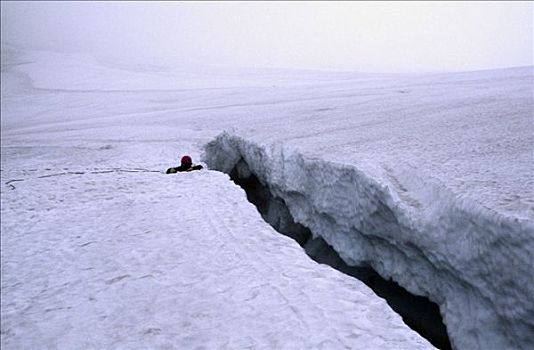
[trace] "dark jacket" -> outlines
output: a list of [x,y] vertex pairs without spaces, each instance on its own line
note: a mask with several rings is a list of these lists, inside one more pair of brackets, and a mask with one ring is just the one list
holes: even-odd
[[187,172],[195,170],[200,170],[203,168],[202,165],[182,165],[180,166],[167,169],[166,174],[171,174],[179,172]]

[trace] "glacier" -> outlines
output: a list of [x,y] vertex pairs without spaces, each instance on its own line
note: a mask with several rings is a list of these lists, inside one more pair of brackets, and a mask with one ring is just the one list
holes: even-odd
[[2,48],[1,95],[0,277],[1,349],[188,349],[359,348],[432,349],[431,344],[404,324],[401,318],[363,283],[310,260],[296,243],[271,229],[247,200],[244,191],[219,172],[207,170],[183,174],[167,175],[163,172],[186,152],[197,162],[203,145],[230,123],[219,114],[245,102],[241,97],[250,93],[243,77],[220,78],[220,90],[212,76],[199,80],[170,72],[167,80],[158,72],[105,65],[83,56],[9,50]]
[[380,168],[371,163],[347,164],[308,157],[280,143],[264,144],[226,131],[205,146],[204,160],[211,168],[228,173],[236,171],[239,177],[245,179],[253,175],[277,198],[283,200],[295,221],[309,229],[314,237],[322,237],[349,266],[371,265],[383,277],[392,279],[414,294],[425,296],[439,304],[453,347],[460,349],[493,349],[526,348],[531,345],[534,328],[534,275],[532,270],[534,245],[534,224],[532,220],[504,215],[448,191],[447,186],[404,169]]
[[[366,264],[416,295],[425,296],[439,305],[454,349],[532,349],[534,180],[533,67],[472,72],[411,75],[283,71],[185,72],[178,67],[153,68],[111,64],[87,56],[2,48],[1,83],[1,235],[2,347],[115,347],[126,348],[210,346],[216,348],[254,346],[258,348],[288,347],[431,348],[429,343],[402,323],[402,319],[362,283],[309,259],[295,242],[280,235],[264,222],[242,192],[226,175],[210,170],[170,178],[160,173],[187,152],[196,162],[205,151],[205,164],[216,170],[259,178],[290,212],[291,219],[278,224],[298,233],[291,220],[303,223],[318,240],[324,239],[348,265]],[[284,206],[272,207],[270,212],[275,220]]]

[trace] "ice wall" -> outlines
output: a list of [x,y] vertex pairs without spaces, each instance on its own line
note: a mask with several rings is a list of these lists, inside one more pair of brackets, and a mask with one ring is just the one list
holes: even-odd
[[[295,223],[285,203],[282,199],[273,196],[268,187],[264,186],[256,177],[246,170],[248,166],[242,159],[230,174],[231,180],[244,189],[250,202],[255,205],[258,211],[266,222],[270,224],[276,231],[293,239],[301,246],[309,257],[320,264],[325,264],[345,274],[353,277],[364,283],[373,290],[375,294],[385,299],[389,306],[402,317],[404,323],[425,338],[438,348],[444,350],[451,349],[450,341],[437,304],[431,302],[425,297],[413,295],[393,281],[384,279],[369,266],[349,266],[340,258],[338,253],[320,237],[312,237],[311,231],[302,225]],[[247,177],[241,178],[239,173]]]
[[457,349],[525,349],[534,347],[534,258],[534,224],[531,220],[503,215],[458,194],[454,194],[436,180],[420,176],[415,168],[390,169],[369,163],[348,164],[336,163],[320,158],[307,158],[294,149],[288,149],[280,144],[259,144],[235,134],[223,133],[205,147],[204,160],[210,168],[228,173],[235,167],[243,179],[253,173],[274,195],[284,200],[296,222],[308,227],[314,236],[320,236],[337,251],[342,259],[349,265],[369,264],[385,278],[391,278],[414,294],[425,296],[439,305],[453,347]]

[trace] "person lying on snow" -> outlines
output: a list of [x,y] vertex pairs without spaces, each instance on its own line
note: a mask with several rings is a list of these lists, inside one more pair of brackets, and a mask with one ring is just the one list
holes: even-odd
[[202,165],[194,165],[193,166],[191,157],[186,155],[181,158],[181,164],[179,167],[175,167],[167,169],[166,174],[171,174],[179,172],[187,172],[195,170],[200,170],[203,168]]

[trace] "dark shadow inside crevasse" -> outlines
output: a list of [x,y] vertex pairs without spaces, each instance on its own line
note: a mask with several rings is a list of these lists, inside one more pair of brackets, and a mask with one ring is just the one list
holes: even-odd
[[280,198],[274,197],[267,186],[263,185],[254,174],[247,174],[249,177],[240,177],[238,169],[234,168],[230,174],[231,179],[245,190],[248,200],[255,205],[264,219],[279,232],[296,240],[310,257],[317,262],[328,265],[363,282],[368,286],[379,296],[385,299],[392,309],[399,314],[407,325],[438,348],[443,349],[451,349],[451,345],[439,310],[439,306],[425,297],[413,295],[394,281],[385,279],[369,266],[348,266],[331,246],[319,236],[314,239],[310,230],[301,224],[295,223],[284,201]]

